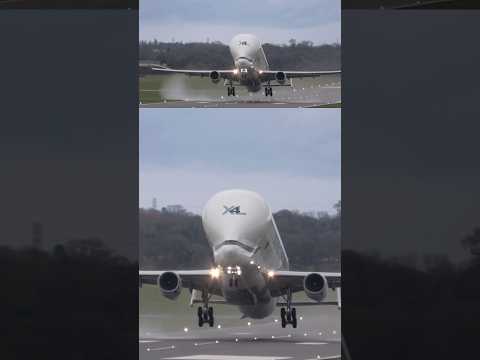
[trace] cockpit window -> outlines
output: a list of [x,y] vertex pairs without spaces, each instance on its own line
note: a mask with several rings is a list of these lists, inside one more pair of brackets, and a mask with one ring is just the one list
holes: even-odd
[[239,45],[242,46],[248,46],[248,45],[247,41],[241,40],[243,41],[239,41]]

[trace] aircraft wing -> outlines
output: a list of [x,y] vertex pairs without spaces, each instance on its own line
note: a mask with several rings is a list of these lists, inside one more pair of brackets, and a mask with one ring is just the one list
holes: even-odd
[[[283,271],[275,271],[273,276],[268,278],[268,286],[271,292],[272,296],[281,296],[286,294],[286,289],[291,289],[292,292],[304,291],[304,287],[303,282],[305,277],[313,272]],[[340,289],[341,287],[341,273],[337,272],[314,272],[322,275],[326,278],[328,287],[337,291],[337,302],[311,302],[293,303],[292,305],[302,306],[303,305],[329,305],[336,304],[341,307]]]
[[211,274],[211,270],[189,270],[159,271],[139,270],[139,276],[140,286],[143,284],[157,285],[157,281],[159,276],[166,272],[173,272],[180,276],[182,287],[191,290],[189,291],[208,289],[210,293],[217,295],[221,295],[221,293],[218,281],[212,278]]
[[263,71],[262,74],[264,81],[271,80],[275,80],[277,72],[281,72],[284,73],[288,79],[295,78],[319,77],[328,75],[332,75],[341,74],[341,70],[331,71],[275,71],[269,70],[267,71]]
[[190,76],[210,77],[212,73],[217,73],[220,78],[226,79],[230,79],[234,73],[234,70],[195,70],[173,69],[165,67],[152,67],[151,69],[161,74],[182,74]]

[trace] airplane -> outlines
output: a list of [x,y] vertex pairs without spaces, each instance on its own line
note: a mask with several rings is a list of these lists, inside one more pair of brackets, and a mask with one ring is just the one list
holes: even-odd
[[[289,270],[289,261],[272,213],[266,202],[259,194],[246,190],[234,189],[222,191],[216,194],[206,203],[202,215],[202,224],[208,241],[213,251],[214,265],[211,269],[195,270],[170,270],[162,271],[139,270],[139,285],[145,284],[156,285],[162,295],[169,299],[174,300],[179,296],[183,288],[189,289],[191,293],[190,305],[203,304],[197,308],[198,324],[201,328],[205,324],[214,327],[214,313],[212,305],[217,304],[237,305],[244,318],[261,319],[271,315],[276,307],[280,307],[281,326],[285,328],[287,324],[291,324],[293,328],[297,328],[297,315],[295,306],[320,305],[336,305],[341,309],[341,274],[336,272],[302,272]],[[292,301],[292,294],[303,290],[312,301],[298,302]],[[337,292],[337,301],[330,302],[324,301],[329,288]],[[211,299],[215,294],[220,300]]]
[[275,71],[269,69],[269,65],[264,52],[260,41],[255,35],[249,34],[237,34],[231,41],[229,45],[230,52],[234,62],[234,68],[225,70],[189,70],[173,69],[165,67],[152,67],[151,69],[159,72],[163,74],[170,74],[177,73],[192,76],[209,77],[212,82],[216,84],[222,79],[224,80],[224,86],[228,84],[227,93],[228,96],[235,96],[235,89],[234,84],[241,86],[245,86],[249,92],[258,92],[263,86],[265,90],[265,96],[273,96],[272,86],[292,86],[291,78],[297,78],[316,77],[335,74],[340,74],[341,70],[329,71]]

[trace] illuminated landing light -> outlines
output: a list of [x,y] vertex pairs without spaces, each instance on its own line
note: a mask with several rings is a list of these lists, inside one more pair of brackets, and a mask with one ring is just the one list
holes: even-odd
[[235,342],[238,342],[238,338],[237,339],[236,337]]
[[252,325],[250,321],[246,324],[250,327]]
[[319,332],[318,335],[321,336],[322,336],[322,332]]
[[184,328],[184,332],[188,332],[189,329],[186,327]]
[[220,268],[216,267],[218,268],[213,268],[210,270],[210,274],[212,278],[217,279],[219,278],[220,274]]
[[299,319],[302,320],[303,320],[303,316],[300,316]]
[[268,271],[267,275],[268,275],[269,278],[273,278],[274,276],[274,272],[272,271]]
[[198,346],[198,343],[194,343],[194,346]]
[[274,319],[274,323],[275,321],[277,324],[278,320],[279,319]]
[[332,332],[335,336],[336,332],[334,329]]
[[263,70],[259,70],[259,74],[263,74]]
[[150,351],[150,348],[145,349],[148,351]]
[[238,73],[238,69],[234,69],[233,72],[234,75],[237,75]]
[[217,340],[214,342],[217,344],[220,342]]
[[286,335],[290,338],[292,335],[290,334]]
[[254,341],[258,340],[257,339],[257,337],[254,337]]
[[254,265],[254,261],[252,260],[250,260],[250,264],[253,265]]
[[259,266],[257,266],[257,269],[260,270],[262,268]]
[[274,339],[276,337],[272,335],[271,338]]
[[217,328],[220,329],[221,329],[221,325],[218,325]]
[[175,345],[172,345],[171,348],[174,349],[175,349]]
[[305,338],[308,334],[306,333],[304,333]]

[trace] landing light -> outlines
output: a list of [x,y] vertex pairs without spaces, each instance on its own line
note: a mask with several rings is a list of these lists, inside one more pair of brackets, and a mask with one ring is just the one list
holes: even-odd
[[219,278],[220,274],[220,270],[217,266],[217,268],[213,268],[210,270],[210,274],[212,278],[216,279]]
[[268,274],[269,279],[270,278],[274,277],[274,272],[272,271],[268,271],[267,276]]
[[234,69],[233,72],[234,75],[238,74],[238,69]]
[[250,260],[250,264],[253,265],[254,265],[254,261],[252,260]]

